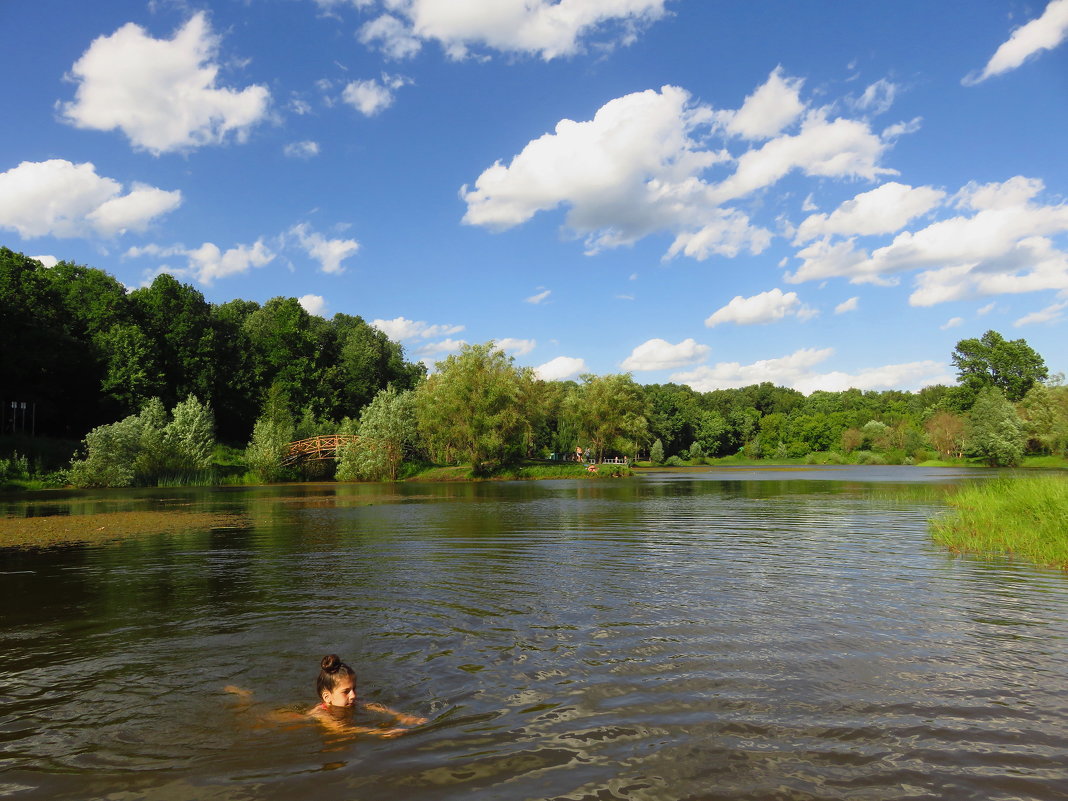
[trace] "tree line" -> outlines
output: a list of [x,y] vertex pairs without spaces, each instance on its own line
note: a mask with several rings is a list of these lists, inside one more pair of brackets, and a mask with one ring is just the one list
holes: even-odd
[[[917,392],[883,391],[801,392],[769,383],[705,392],[674,384],[639,385],[627,374],[582,377],[580,381],[543,381],[490,343],[468,346],[438,364],[433,373],[405,360],[402,348],[358,317],[338,313],[330,321],[310,315],[292,298],[210,304],[193,288],[163,274],[147,287],[129,291],[105,272],[62,262],[51,268],[0,248],[0,335],[12,345],[3,351],[5,391],[34,401],[42,408],[40,432],[86,440],[72,474],[85,484],[111,483],[115,478],[93,478],[93,467],[117,460],[128,466],[121,481],[139,483],[204,466],[203,434],[244,448],[244,462],[256,479],[275,480],[297,476],[284,462],[285,446],[292,440],[327,432],[357,435],[361,446],[345,449],[337,464],[337,478],[396,479],[405,463],[467,464],[474,472],[525,459],[560,458],[581,446],[596,458],[615,455],[681,464],[737,454],[753,459],[820,458],[826,461],[901,463],[973,457],[990,464],[1015,464],[1027,453],[1064,455],[1068,444],[1068,390],[1050,379],[1043,359],[1021,339],[1008,341],[995,331],[959,342],[951,357],[960,383],[927,387]],[[152,462],[138,449],[149,449],[166,457]]]
[[138,413],[151,398],[158,398],[168,410],[192,394],[213,410],[217,436],[227,442],[246,442],[272,385],[279,384],[292,413],[337,420],[356,413],[384,387],[413,388],[425,375],[424,365],[406,361],[401,346],[356,315],[336,314],[329,321],[308,313],[295,298],[276,297],[262,304],[241,299],[212,305],[197,289],[161,273],[149,286],[130,291],[105,271],[61,261],[53,267],[0,247],[0,401],[34,404],[36,434],[80,440],[90,428]]

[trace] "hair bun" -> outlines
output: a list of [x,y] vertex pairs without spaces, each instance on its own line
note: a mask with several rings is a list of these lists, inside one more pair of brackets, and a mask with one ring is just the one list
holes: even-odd
[[339,656],[335,654],[331,654],[323,657],[321,661],[321,669],[327,673],[333,673],[337,671],[341,668],[343,663]]

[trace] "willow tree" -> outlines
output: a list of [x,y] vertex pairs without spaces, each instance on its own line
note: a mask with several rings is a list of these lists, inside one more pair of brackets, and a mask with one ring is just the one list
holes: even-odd
[[1017,466],[1023,457],[1026,438],[1023,424],[1012,405],[998,387],[988,387],[981,390],[969,414],[968,437],[968,450],[990,466]]
[[511,461],[523,455],[528,447],[539,411],[536,403],[535,378],[532,369],[516,367],[513,359],[490,343],[464,346],[461,351],[436,364],[437,370],[415,392],[415,408],[417,424],[422,442],[434,460],[443,463],[467,463],[475,473],[482,471],[488,463]]
[[288,446],[294,435],[295,426],[284,386],[280,381],[276,381],[269,388],[262,413],[253,426],[252,437],[245,450],[245,458],[250,470],[266,483],[281,480],[287,473],[283,463]]
[[210,408],[191,395],[169,414],[158,397],[149,399],[138,414],[129,416],[120,421],[95,428],[86,435],[83,446],[86,458],[73,461],[68,476],[72,484],[81,487],[123,487],[135,485],[151,485],[210,470],[214,445],[214,423]]
[[362,411],[357,425],[342,428],[338,434],[357,434],[359,441],[342,447],[339,456],[337,474],[339,480],[359,479],[397,481],[401,464],[416,439],[414,393],[410,391],[399,391],[391,386],[378,393]]
[[648,439],[648,404],[641,387],[635,383],[629,374],[612,374],[603,376],[587,375],[582,376],[582,384],[577,387],[568,399],[568,412],[575,421],[582,436],[592,447],[598,461],[604,458],[606,451],[610,449],[634,455],[639,443]]

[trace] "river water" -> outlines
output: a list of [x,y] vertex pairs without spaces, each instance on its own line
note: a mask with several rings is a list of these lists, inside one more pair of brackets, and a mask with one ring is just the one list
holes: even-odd
[[[0,548],[0,795],[18,799],[559,799],[1068,799],[1068,576],[1008,561],[952,556],[930,542],[926,522],[965,471],[883,468],[668,471],[619,480],[149,490],[24,496],[0,504],[9,517],[124,511],[209,512],[230,522],[197,529],[43,548]],[[278,711],[310,707],[319,658],[337,652],[357,668],[360,695],[430,719],[430,724],[398,740],[341,737],[310,723],[278,722]],[[222,691],[231,684],[253,691],[251,704]]]

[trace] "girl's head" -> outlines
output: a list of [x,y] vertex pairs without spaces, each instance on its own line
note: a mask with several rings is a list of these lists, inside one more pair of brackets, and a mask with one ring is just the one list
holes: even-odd
[[356,675],[353,669],[342,661],[338,655],[332,654],[321,659],[321,669],[316,681],[317,694],[325,705],[337,707],[349,707],[354,705],[356,697],[355,690]]

